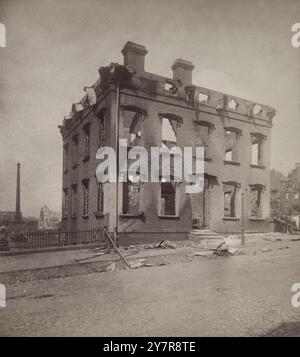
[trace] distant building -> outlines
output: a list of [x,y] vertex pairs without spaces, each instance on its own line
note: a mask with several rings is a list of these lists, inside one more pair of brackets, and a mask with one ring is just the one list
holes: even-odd
[[270,173],[270,205],[271,217],[280,211],[281,204],[281,200],[282,182],[287,179],[285,175],[279,171],[272,169]]
[[6,226],[10,225],[15,224],[15,218],[16,212],[14,211],[0,211],[0,226]]
[[289,177],[281,179],[281,190],[280,209],[282,213],[290,215],[295,215],[300,214],[300,163],[296,163],[295,167],[292,172],[287,176]]
[[59,214],[55,212],[50,210],[47,205],[46,205],[41,208],[39,221],[38,222],[38,228],[41,230],[57,229],[60,228],[60,218]]

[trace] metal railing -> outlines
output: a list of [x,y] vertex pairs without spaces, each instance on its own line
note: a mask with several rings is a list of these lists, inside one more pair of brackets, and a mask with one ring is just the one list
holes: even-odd
[[0,251],[6,251],[27,250],[48,248],[57,247],[64,247],[78,245],[85,245],[89,244],[94,245],[107,243],[106,233],[104,231],[105,227],[100,227],[93,230],[81,231],[67,232],[58,230],[54,231],[41,231],[21,233],[10,233],[2,234],[0,238]]

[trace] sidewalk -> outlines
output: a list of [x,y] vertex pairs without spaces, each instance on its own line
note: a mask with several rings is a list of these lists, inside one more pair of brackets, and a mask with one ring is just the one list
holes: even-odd
[[[86,274],[92,272],[102,272],[106,270],[108,266],[115,262],[115,265],[109,270],[114,270],[126,268],[126,265],[116,253],[112,251],[108,253],[97,249],[83,249],[78,250],[51,252],[39,253],[0,257],[0,281],[8,281],[15,282],[19,279],[24,280],[28,280],[43,279],[81,274]],[[139,263],[143,259],[143,265],[148,266],[170,264],[182,261],[190,261],[193,259],[204,259],[219,258],[213,253],[213,249],[223,240],[217,242],[207,239],[208,240],[195,243],[191,241],[171,242],[163,248],[155,248],[155,244],[147,244],[131,246],[127,248],[119,248],[122,254],[130,264],[135,263]],[[227,240],[236,252],[232,255],[253,255],[260,254],[292,248],[295,244],[300,246],[300,236],[278,233],[265,233],[263,234],[256,234],[246,235],[245,243],[244,247],[240,245],[240,237],[236,235],[229,236]]]

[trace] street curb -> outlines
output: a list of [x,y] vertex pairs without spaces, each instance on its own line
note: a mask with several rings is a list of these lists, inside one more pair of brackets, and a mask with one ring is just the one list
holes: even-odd
[[89,244],[72,246],[54,247],[36,249],[32,249],[16,251],[4,251],[0,252],[0,257],[3,256],[11,256],[27,254],[42,253],[54,252],[76,250],[101,247],[104,244]]

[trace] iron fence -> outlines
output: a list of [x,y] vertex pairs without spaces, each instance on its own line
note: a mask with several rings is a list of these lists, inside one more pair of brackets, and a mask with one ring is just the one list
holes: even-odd
[[104,227],[100,227],[93,230],[81,231],[67,232],[59,230],[53,231],[42,231],[19,233],[10,233],[2,234],[0,238],[0,251],[6,251],[27,250],[48,248],[55,247],[63,247],[79,245],[97,245],[107,243]]

